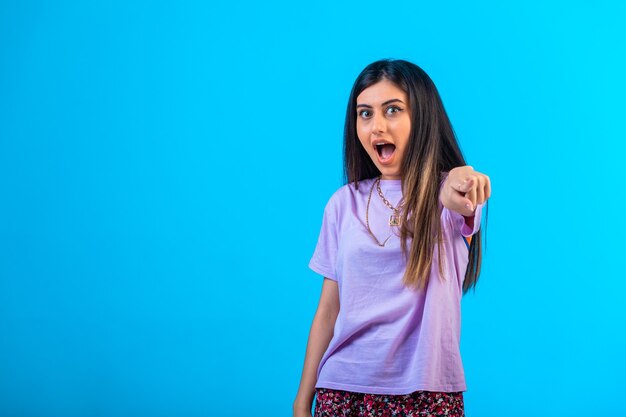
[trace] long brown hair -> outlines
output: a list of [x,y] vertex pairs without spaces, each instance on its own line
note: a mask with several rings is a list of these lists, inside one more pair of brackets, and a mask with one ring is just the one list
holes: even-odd
[[[353,85],[348,104],[344,132],[344,184],[353,182],[358,190],[358,181],[373,178],[381,174],[359,141],[356,130],[356,97],[366,88],[384,79],[391,81],[407,94],[411,111],[411,127],[409,139],[401,165],[401,180],[404,205],[401,210],[401,222],[400,233],[402,253],[408,264],[402,281],[407,287],[422,288],[427,285],[434,255],[434,244],[438,245],[440,275],[444,280],[443,264],[444,260],[442,243],[443,239],[439,198],[440,185],[449,171],[455,167],[467,165],[457,142],[455,134],[438,92],[432,80],[419,66],[404,60],[383,59],[372,63],[363,69]],[[481,239],[482,233],[480,229],[470,240],[469,259],[463,285],[463,294],[475,287],[479,276],[482,254]],[[406,240],[410,235],[412,243],[409,249]]]

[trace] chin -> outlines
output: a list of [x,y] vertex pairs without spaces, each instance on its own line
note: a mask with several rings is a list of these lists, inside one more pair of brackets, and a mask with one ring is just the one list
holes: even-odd
[[380,171],[382,175],[391,176],[400,176],[400,172],[397,170],[389,170],[388,168],[384,169],[380,169],[379,167],[379,171]]

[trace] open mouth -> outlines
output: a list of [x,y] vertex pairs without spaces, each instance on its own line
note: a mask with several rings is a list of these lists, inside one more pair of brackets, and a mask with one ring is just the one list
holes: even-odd
[[384,143],[375,145],[375,146],[378,155],[381,162],[385,162],[390,161],[394,154],[396,148],[395,145],[388,143]]

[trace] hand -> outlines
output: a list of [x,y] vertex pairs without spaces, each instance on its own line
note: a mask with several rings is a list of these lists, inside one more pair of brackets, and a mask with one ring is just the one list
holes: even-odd
[[472,166],[467,165],[454,168],[450,171],[441,191],[440,198],[443,205],[449,209],[457,212],[464,216],[469,217],[474,215],[474,211],[476,206],[483,203],[490,198],[491,192],[490,180],[488,176],[479,172],[474,170]]

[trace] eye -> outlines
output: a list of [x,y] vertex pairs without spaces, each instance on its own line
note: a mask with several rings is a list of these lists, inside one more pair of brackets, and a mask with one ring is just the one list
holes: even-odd
[[391,106],[387,108],[387,110],[394,109],[398,111],[392,113],[392,114],[395,113],[402,111],[402,109],[396,106]]
[[[390,114],[394,114],[404,110],[403,109],[399,107],[395,106],[391,106],[387,108],[387,113]],[[362,110],[357,114],[360,116],[366,118],[370,116],[369,113],[369,110]],[[390,112],[388,111],[391,110],[396,110],[392,112]],[[364,115],[364,113],[368,113],[367,115]]]

